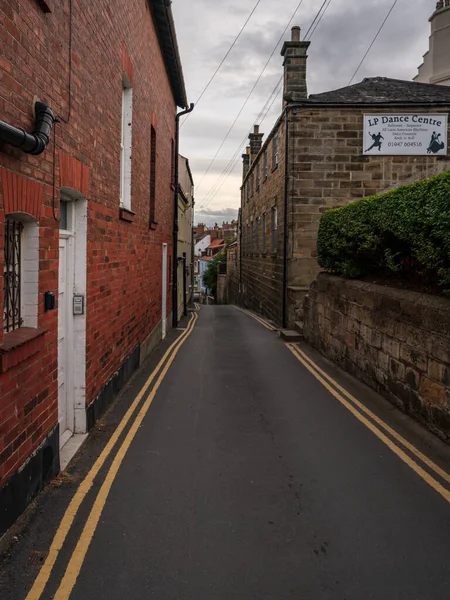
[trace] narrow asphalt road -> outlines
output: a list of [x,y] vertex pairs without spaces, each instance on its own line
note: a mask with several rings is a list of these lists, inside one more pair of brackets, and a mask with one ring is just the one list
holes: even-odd
[[[450,597],[450,505],[341,404],[296,359],[277,335],[234,307],[203,307],[192,334],[181,348],[125,456],[114,481],[70,598],[74,600],[229,600],[234,599],[297,600],[442,600]],[[53,570],[54,583],[42,598],[51,599],[68,563],[58,559]],[[68,560],[76,542],[69,533],[66,552]]]

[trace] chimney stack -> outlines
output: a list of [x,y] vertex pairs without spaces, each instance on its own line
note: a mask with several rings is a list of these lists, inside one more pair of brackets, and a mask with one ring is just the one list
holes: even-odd
[[291,34],[291,41],[286,41],[283,46],[281,54],[284,58],[283,66],[284,68],[284,83],[283,106],[292,101],[299,101],[307,99],[307,84],[306,75],[307,51],[310,45],[310,41],[301,41],[301,31],[299,26],[293,26]]
[[250,166],[250,148],[248,145],[246,148],[246,153],[242,155],[243,163],[243,180],[244,180],[248,173]]
[[250,146],[250,163],[252,164],[257,155],[261,149],[262,145],[263,134],[259,133],[259,125],[254,125],[254,132],[249,134]]

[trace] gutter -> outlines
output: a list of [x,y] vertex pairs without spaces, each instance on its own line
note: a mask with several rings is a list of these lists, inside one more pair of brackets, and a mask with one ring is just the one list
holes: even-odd
[[5,122],[0,120],[0,139],[15,147],[19,148],[26,153],[38,155],[44,152],[50,140],[50,135],[52,127],[56,120],[52,111],[45,103],[37,101],[34,106],[35,114],[35,120],[33,130],[31,134],[21,128],[13,126]]

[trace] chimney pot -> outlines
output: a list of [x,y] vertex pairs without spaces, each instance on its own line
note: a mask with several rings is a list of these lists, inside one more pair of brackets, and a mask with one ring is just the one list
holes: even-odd
[[296,42],[300,41],[301,29],[299,26],[293,26],[291,30],[292,35],[291,40],[292,41]]

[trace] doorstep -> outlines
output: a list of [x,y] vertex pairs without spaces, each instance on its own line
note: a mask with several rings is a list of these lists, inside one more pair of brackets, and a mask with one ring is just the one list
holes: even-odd
[[60,470],[64,471],[70,462],[81,446],[87,438],[89,434],[75,434],[71,435],[68,439],[64,441],[64,435],[61,440],[63,444],[60,449]]

